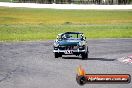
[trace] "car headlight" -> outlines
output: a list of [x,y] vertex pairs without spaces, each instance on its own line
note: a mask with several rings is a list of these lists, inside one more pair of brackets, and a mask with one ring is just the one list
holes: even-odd
[[58,47],[59,45],[59,43],[55,42],[54,45],[54,47]]
[[85,41],[81,41],[80,43],[79,41],[79,46],[82,46],[86,44],[86,42]]

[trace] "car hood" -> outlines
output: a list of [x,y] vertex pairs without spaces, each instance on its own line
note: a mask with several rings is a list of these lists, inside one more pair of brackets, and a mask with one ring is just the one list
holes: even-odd
[[60,46],[77,46],[81,40],[63,40],[58,42]]

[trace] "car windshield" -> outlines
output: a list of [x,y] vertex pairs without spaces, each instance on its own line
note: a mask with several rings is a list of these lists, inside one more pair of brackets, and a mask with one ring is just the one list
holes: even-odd
[[78,39],[82,39],[83,38],[83,34],[62,34],[61,38],[64,39],[73,39],[71,40]]

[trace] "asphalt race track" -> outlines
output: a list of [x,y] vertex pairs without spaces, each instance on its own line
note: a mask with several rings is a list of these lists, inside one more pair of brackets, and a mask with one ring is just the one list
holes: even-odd
[[88,74],[93,74],[91,73],[98,74],[108,74],[106,73],[113,74],[128,74],[132,75],[132,64],[126,64],[119,61],[118,62],[118,58],[129,55],[132,55],[132,39],[89,39],[88,42],[90,54],[89,52],[89,59],[85,60],[81,60],[81,59],[75,56],[63,56],[63,58],[59,58],[55,59],[52,52],[53,46],[52,48],[53,41],[47,41],[27,42],[11,42],[13,43],[7,42],[9,43],[1,42],[0,45],[0,88],[81,88],[132,88],[132,83],[126,84],[87,84],[83,86],[78,85],[76,81],[76,70],[79,65],[81,65],[85,69]]

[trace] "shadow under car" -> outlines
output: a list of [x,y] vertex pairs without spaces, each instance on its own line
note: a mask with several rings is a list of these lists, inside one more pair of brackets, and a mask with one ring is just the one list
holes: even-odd
[[[93,60],[106,61],[115,61],[117,59],[113,59],[103,58],[98,57],[100,58],[97,57],[95,58],[88,58],[84,60]],[[62,57],[62,59],[77,59],[82,60],[80,57]]]

